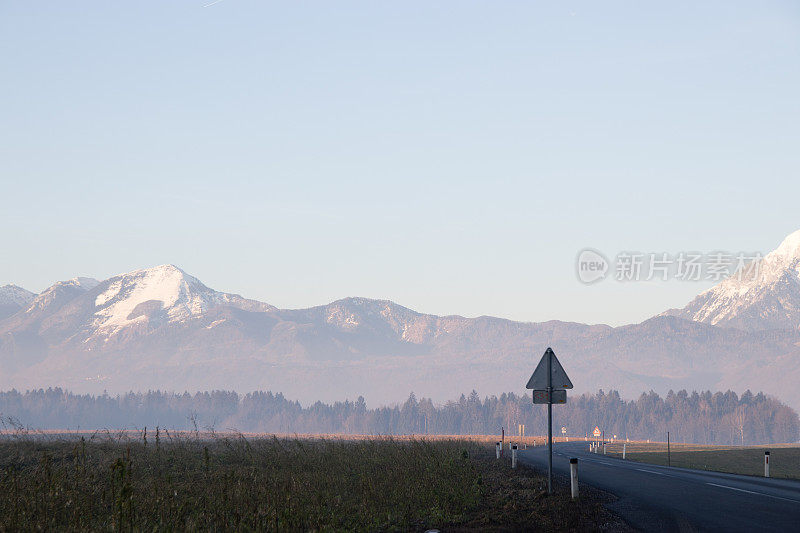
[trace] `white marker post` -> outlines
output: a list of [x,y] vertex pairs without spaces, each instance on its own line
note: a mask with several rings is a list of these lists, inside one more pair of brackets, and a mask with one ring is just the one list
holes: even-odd
[[624,460],[626,457],[626,443],[624,443],[623,446],[623,450],[622,459]]
[[512,451],[511,449],[512,455],[512,469],[515,469],[517,465],[517,450],[518,448],[516,444],[512,446]]
[[500,459],[501,442],[497,442],[496,445],[496,458],[499,459]]
[[765,451],[764,460],[764,476],[768,478],[770,477],[769,468],[770,470],[769,458],[770,460],[770,451]]
[[578,463],[578,458],[570,458],[570,469],[571,491],[571,496],[573,500],[578,499],[578,475],[577,471]]

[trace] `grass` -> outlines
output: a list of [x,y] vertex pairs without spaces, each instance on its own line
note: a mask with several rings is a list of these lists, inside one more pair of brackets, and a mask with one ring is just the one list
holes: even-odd
[[[800,448],[796,445],[773,445],[754,447],[714,446],[683,444],[670,444],[670,466],[757,476],[764,476],[764,451],[770,451],[770,477],[785,478],[800,479]],[[667,443],[636,443],[626,443],[626,459],[634,461],[667,466]],[[607,446],[607,454],[622,457],[623,444],[618,442]]]
[[542,476],[526,469],[511,470],[508,459],[496,461],[493,446],[479,441],[392,439],[299,439],[180,436],[141,434],[135,439],[126,434],[72,438],[9,436],[0,439],[0,531],[39,530],[169,531],[186,529],[253,531],[303,530],[356,531],[414,531],[436,527],[451,530],[519,530],[544,528],[555,532],[626,528],[589,495],[576,503],[569,500],[567,489],[547,498]]

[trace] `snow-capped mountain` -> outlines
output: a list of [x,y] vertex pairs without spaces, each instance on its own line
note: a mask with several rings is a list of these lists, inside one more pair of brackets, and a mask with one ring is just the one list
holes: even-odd
[[[304,401],[331,401],[363,395],[369,402],[386,403],[404,400],[410,391],[442,401],[473,389],[487,395],[516,389],[522,393],[525,381],[546,346],[553,346],[576,386],[576,392],[615,388],[630,398],[650,389],[663,392],[671,388],[751,389],[773,392],[796,408],[800,407],[800,332],[796,328],[765,331],[734,330],[672,316],[657,316],[640,324],[618,327],[561,322],[524,323],[489,317],[438,316],[420,313],[386,300],[348,298],[308,309],[280,310],[268,304],[213,290],[172,264],[122,274],[100,282],[87,277],[57,283],[18,307],[14,314],[0,320],[0,389],[60,386],[78,392],[121,392],[131,390],[274,390]],[[769,257],[770,272],[784,268],[798,247],[788,243]]]
[[[48,353],[66,353],[74,350],[119,349],[154,338],[168,340],[176,333],[169,328],[177,330],[208,325],[209,318],[225,309],[235,309],[240,311],[269,312],[275,310],[272,306],[208,288],[198,280],[172,265],[163,265],[118,275],[101,282],[91,278],[76,278],[56,283],[35,297],[29,306],[0,322],[0,334],[14,340],[13,346],[18,350],[20,339],[45,341]],[[213,326],[217,326],[225,320],[220,318]],[[0,355],[4,345],[0,341]]]
[[788,329],[797,330],[800,326],[800,230],[788,235],[779,246],[760,260],[699,295],[682,309],[671,310],[664,313],[695,321],[727,327],[749,330]]
[[71,301],[75,297],[92,289],[98,285],[99,281],[93,278],[77,277],[69,280],[57,282],[35,297],[25,312],[30,315],[34,315],[38,313],[51,313],[65,304]]
[[33,293],[15,285],[6,285],[0,287],[0,320],[12,315],[24,307],[26,307],[32,302],[36,295]]
[[258,311],[266,311],[275,310],[272,306],[233,295],[212,290],[174,265],[162,265],[153,268],[134,271],[114,277],[102,283],[94,300],[94,311],[91,328],[99,334],[109,336],[126,327],[143,324],[156,325],[163,323],[178,323],[203,316],[212,308],[227,305],[243,309]]

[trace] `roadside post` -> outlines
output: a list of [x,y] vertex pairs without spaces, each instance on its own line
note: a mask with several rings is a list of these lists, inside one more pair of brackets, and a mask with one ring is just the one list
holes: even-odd
[[666,466],[670,467],[671,465],[670,441],[670,434],[668,430],[667,435],[667,459],[668,465]]
[[770,467],[769,461],[770,457],[770,451],[765,451],[764,460],[764,477],[770,478],[770,475],[769,469]]
[[562,404],[566,403],[566,389],[572,389],[573,385],[552,349],[548,347],[526,385],[526,389],[533,389],[533,404],[547,404],[548,434],[547,442],[548,448],[548,494],[552,494],[552,407],[554,403]]
[[577,471],[578,463],[578,458],[570,458],[570,469],[571,491],[571,498],[574,500],[578,498],[578,475]]
[[501,455],[501,444],[498,440],[498,442],[496,442],[496,458],[499,459],[500,459]]
[[517,465],[517,451],[518,447],[515,443],[512,447],[512,469],[515,469]]
[[622,459],[624,460],[626,457],[626,443],[624,443],[623,446],[623,450]]

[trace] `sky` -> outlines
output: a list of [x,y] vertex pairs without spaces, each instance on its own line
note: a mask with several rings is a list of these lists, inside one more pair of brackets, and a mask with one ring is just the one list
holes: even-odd
[[800,178],[800,4],[793,2],[275,2],[228,0],[107,2],[6,0],[0,4],[0,229],[0,284],[13,283],[37,292],[58,280],[79,276],[103,277],[171,262],[215,289],[255,298],[283,308],[309,307],[352,295],[388,299],[422,312],[470,316],[491,315],[526,321],[563,320],[614,325],[639,322],[666,309],[684,305],[713,281],[579,282],[575,257],[587,246],[611,258],[624,251],[678,254],[682,251],[768,252],[799,227]]

